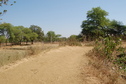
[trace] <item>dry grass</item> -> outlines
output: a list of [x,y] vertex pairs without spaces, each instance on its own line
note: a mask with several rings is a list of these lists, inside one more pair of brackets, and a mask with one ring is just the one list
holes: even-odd
[[94,46],[95,45],[95,41],[90,41],[92,42],[84,42],[84,45],[87,46]]
[[85,77],[83,77],[86,82],[86,84],[125,84],[126,80],[122,78],[120,73],[116,67],[111,63],[106,60],[100,59],[95,56],[94,55],[92,52],[88,53],[87,56],[91,58],[87,66],[88,67],[84,67],[88,70],[85,71],[84,69],[83,72],[86,73]]
[[60,41],[59,46],[67,46],[65,45],[72,46],[82,46],[81,42],[75,41],[63,41],[65,42],[61,42]]
[[35,43],[34,45],[20,46],[11,46],[7,47],[9,46],[2,48],[4,49],[0,49],[0,67],[7,64],[12,63],[18,60],[20,60],[24,58],[38,54],[43,51],[52,49],[53,48],[59,47],[58,46],[58,44],[49,44],[39,43]]
[[53,48],[55,48],[59,46],[59,44],[46,44],[42,43],[38,43],[27,47],[27,51],[29,55],[34,55],[38,54],[43,51],[45,50],[49,50]]
[[22,50],[3,50],[1,51],[0,52],[0,67],[9,63],[11,63],[17,60],[19,60],[26,57],[27,56],[27,52]]

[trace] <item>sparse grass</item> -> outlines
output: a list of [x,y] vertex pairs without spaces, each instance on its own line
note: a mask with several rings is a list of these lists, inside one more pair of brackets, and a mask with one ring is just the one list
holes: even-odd
[[58,44],[49,44],[37,43],[33,45],[23,46],[18,46],[8,47],[0,50],[0,67],[4,65],[8,65],[6,64],[12,63],[18,60],[20,60],[27,57],[31,56],[36,55],[45,50],[47,50],[58,47]]
[[1,51],[0,52],[0,67],[7,64],[11,63],[17,60],[19,60],[26,57],[28,53],[26,51],[22,50],[3,50]]

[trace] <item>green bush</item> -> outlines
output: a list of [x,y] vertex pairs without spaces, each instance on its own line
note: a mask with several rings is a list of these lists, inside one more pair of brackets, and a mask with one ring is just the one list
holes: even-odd
[[112,37],[105,37],[107,38],[103,38],[102,42],[99,42],[97,39],[96,41],[95,45],[96,44],[94,48],[95,51],[99,52],[99,51],[102,53],[98,53],[103,56],[104,56],[109,59],[110,58],[112,58],[113,52],[116,50],[117,46],[121,44],[120,40],[118,37],[115,41],[115,39],[112,39]]
[[97,56],[99,60],[99,58],[100,58],[104,60],[105,59],[106,59],[114,64],[118,65],[119,69],[122,69],[126,71],[126,52],[125,54],[126,50],[126,49],[122,47],[121,46],[121,42],[119,38],[114,39],[111,37],[107,37],[102,40],[104,41],[100,41],[96,40],[94,50],[93,48],[93,52],[94,56]]

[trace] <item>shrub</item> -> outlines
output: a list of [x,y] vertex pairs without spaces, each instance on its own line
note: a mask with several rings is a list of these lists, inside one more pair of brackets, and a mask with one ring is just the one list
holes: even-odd
[[[96,72],[92,71],[96,74],[94,75],[96,76],[102,80],[104,80],[102,81],[106,84],[120,84],[120,83],[123,79],[125,82],[126,76],[125,77],[126,73],[125,75],[126,67],[126,52],[125,54],[126,49],[122,47],[121,48],[121,44],[120,46],[121,42],[119,38],[114,39],[111,37],[107,37],[105,38],[101,41],[96,40],[94,49],[91,52],[87,53],[87,56],[89,56],[94,60],[96,61],[92,61],[89,66],[92,67],[93,67],[93,68],[95,71]],[[120,79],[121,79],[121,81],[117,80]],[[121,73],[120,71],[121,69]]]

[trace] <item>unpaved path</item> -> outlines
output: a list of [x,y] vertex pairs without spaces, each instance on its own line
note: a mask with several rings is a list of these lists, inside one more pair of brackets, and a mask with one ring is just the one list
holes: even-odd
[[23,62],[16,66],[9,69],[0,71],[0,84],[82,84],[84,83],[81,78],[80,74],[81,72],[81,68],[85,66],[81,66],[81,64],[82,58],[84,62],[82,62],[86,64],[88,63],[88,59],[85,55],[88,51],[92,49],[91,47],[73,47],[65,46],[67,47],[62,47],[55,49],[53,49],[45,53],[40,53],[39,56],[29,59],[28,60]]

